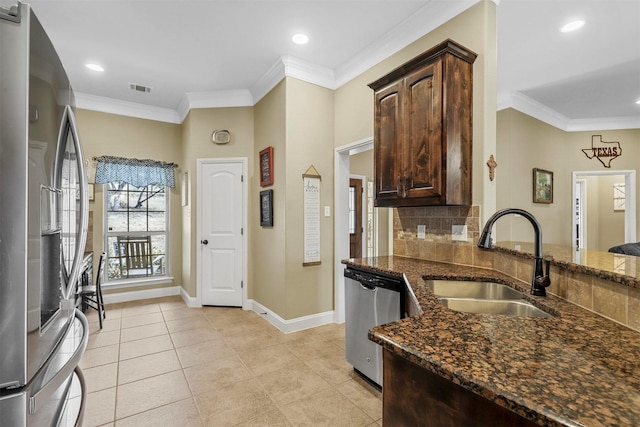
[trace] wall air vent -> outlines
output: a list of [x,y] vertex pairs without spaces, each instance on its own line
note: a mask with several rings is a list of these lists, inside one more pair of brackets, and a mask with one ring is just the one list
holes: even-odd
[[134,83],[129,83],[129,88],[132,90],[145,93],[150,93],[152,88],[150,87]]

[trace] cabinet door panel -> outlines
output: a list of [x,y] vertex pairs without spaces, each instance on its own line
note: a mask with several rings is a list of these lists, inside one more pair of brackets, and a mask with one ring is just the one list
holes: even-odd
[[442,169],[447,153],[442,151],[442,61],[437,62],[409,75],[405,80],[404,98],[405,108],[404,150],[407,161],[407,197],[441,197],[444,193],[442,175]]
[[402,134],[401,119],[401,110],[402,106],[399,91],[401,84],[399,82],[375,94],[375,135],[376,145],[374,155],[374,163],[376,182],[376,200],[394,198],[399,197],[399,180],[401,173],[400,166],[403,161],[403,155],[398,148],[401,143]]

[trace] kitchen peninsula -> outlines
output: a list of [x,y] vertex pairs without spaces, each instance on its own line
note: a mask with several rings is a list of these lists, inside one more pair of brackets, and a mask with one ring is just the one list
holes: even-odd
[[[408,368],[413,380],[404,382],[407,387],[428,388],[413,374],[423,372],[426,376],[441,380],[486,403],[488,407],[495,406],[523,420],[522,425],[592,426],[609,425],[640,425],[640,333],[589,311],[553,295],[543,298],[527,296],[529,301],[553,316],[549,318],[538,318],[462,313],[445,308],[426,285],[425,279],[443,279],[492,281],[507,284],[527,294],[527,285],[495,270],[393,256],[343,261],[347,265],[367,270],[408,277],[411,317],[374,328],[368,336],[384,348],[385,374],[383,390],[383,418],[385,425],[402,425],[391,417],[397,409],[396,403],[411,404],[414,415],[435,424],[445,420],[437,417],[455,416],[460,399],[433,403],[428,400],[403,399],[401,386],[391,384],[394,374],[403,375],[400,371],[387,375],[387,369],[400,366]],[[477,418],[474,423],[496,425],[496,419]],[[390,400],[389,393],[396,394]]]

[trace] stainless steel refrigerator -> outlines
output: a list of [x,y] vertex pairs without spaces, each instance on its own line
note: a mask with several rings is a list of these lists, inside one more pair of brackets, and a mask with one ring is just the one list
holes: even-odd
[[75,124],[73,93],[66,74],[51,42],[28,4],[19,4],[0,8],[0,424],[10,426],[81,425],[84,405],[84,384],[78,364],[86,347],[88,332],[86,317],[76,308],[76,294],[86,240],[88,212],[87,181],[82,151]]

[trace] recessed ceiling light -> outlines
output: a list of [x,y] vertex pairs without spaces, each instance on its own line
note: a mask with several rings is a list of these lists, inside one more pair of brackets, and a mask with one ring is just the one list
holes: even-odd
[[576,30],[584,26],[585,22],[585,21],[581,20],[577,20],[568,23],[561,28],[560,31],[564,33],[571,32]]
[[636,104],[640,105],[640,100],[639,98],[636,102]]
[[304,45],[308,43],[309,42],[309,38],[307,35],[303,34],[295,34],[292,38],[293,43],[297,44],[298,45]]
[[89,63],[85,65],[86,67],[87,68],[93,71],[102,72],[104,71],[104,68],[97,64],[93,63]]

